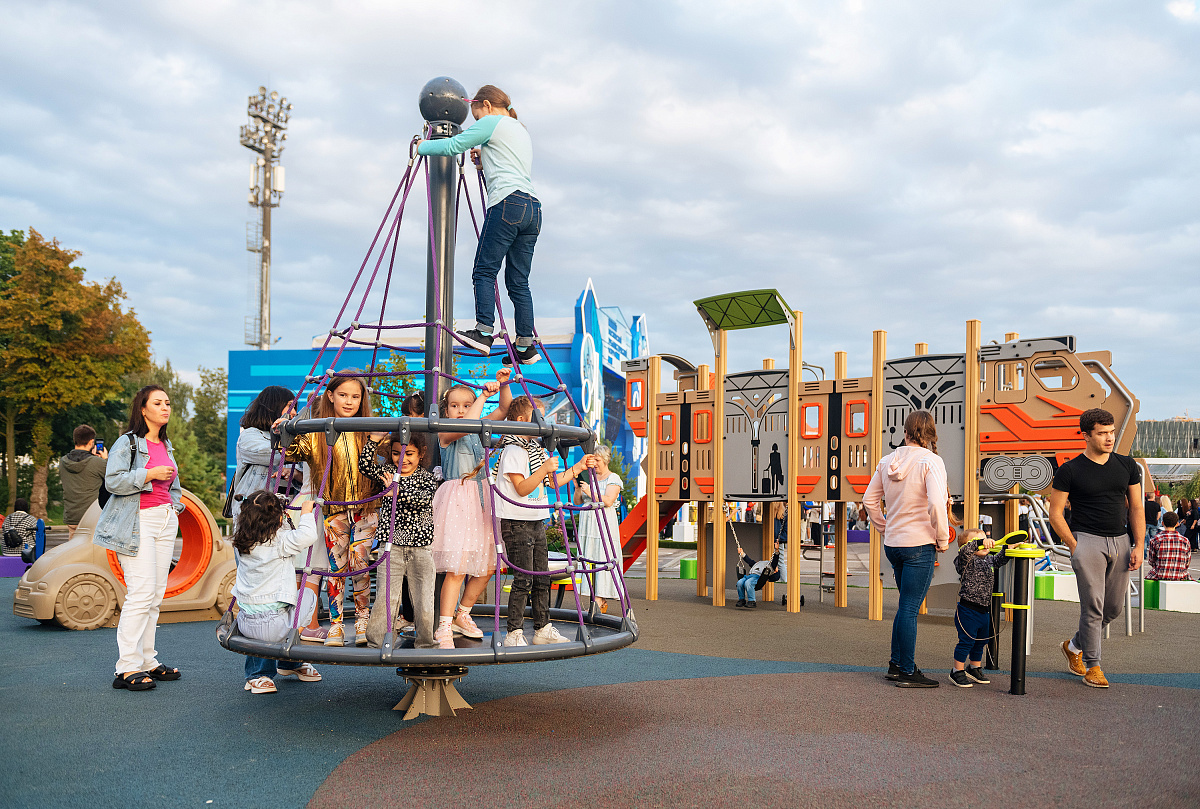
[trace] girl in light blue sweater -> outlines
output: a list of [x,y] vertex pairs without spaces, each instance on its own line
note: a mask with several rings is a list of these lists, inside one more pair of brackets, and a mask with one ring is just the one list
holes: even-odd
[[[237,629],[247,638],[273,642],[284,641],[294,624],[303,627],[310,621],[316,605],[316,593],[306,588],[303,598],[298,605],[295,567],[291,558],[314,547],[320,536],[313,513],[314,501],[303,502],[298,526],[293,526],[287,514],[284,499],[269,491],[258,490],[243,499],[232,542],[236,551],[237,571],[233,594],[239,606]],[[245,689],[255,694],[275,693],[276,660],[247,656]],[[298,668],[286,670],[306,682],[319,681],[321,677],[310,663],[302,663]],[[298,622],[293,620],[297,608],[302,613]]]
[[[487,188],[487,209],[479,241],[472,275],[476,313],[476,328],[458,334],[459,339],[487,356],[492,346],[495,315],[494,285],[503,261],[505,265],[505,285],[514,308],[517,362],[528,365],[538,361],[538,355],[533,345],[534,314],[532,297],[528,282],[535,245],[541,229],[541,204],[534,194],[532,178],[532,144],[527,130],[518,121],[509,96],[497,87],[485,84],[469,101],[476,123],[459,134],[449,138],[423,141],[418,145],[418,154],[447,156],[460,154],[470,149],[478,149]],[[507,355],[502,362],[512,364]]]

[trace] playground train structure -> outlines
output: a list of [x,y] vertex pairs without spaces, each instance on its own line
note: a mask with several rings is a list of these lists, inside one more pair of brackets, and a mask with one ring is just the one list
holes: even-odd
[[[836,503],[833,588],[835,605],[847,606],[846,504],[861,501],[878,460],[903,443],[903,420],[915,409],[930,410],[938,427],[938,451],[946,465],[950,495],[965,525],[978,525],[980,509],[994,513],[1007,531],[1016,529],[1019,502],[1030,504],[1042,543],[1051,543],[1045,511],[1031,494],[1047,492],[1057,467],[1085,449],[1077,422],[1082,411],[1101,406],[1116,418],[1118,453],[1128,453],[1134,439],[1139,402],[1112,370],[1109,351],[1079,352],[1074,336],[1022,339],[1010,332],[1003,342],[981,343],[981,321],[967,321],[965,351],[930,355],[927,344],[918,343],[912,356],[887,357],[886,331],[874,331],[871,377],[848,377],[846,352],[835,353],[832,379],[802,358],[802,313],[790,309],[776,290],[752,290],[695,301],[715,346],[713,367],[692,364],[671,354],[626,361],[626,417],[635,434],[646,439],[646,494],[622,524],[622,541],[626,564],[647,552],[647,599],[656,599],[659,527],[689,501],[698,507],[697,595],[723,606],[727,573],[735,559],[726,537],[727,510],[713,505],[733,501],[786,502],[789,515],[798,515],[801,502]],[[790,326],[789,368],[764,360],[762,369],[729,373],[726,367],[727,332],[774,325]],[[871,530],[869,618],[882,618],[881,537]],[[787,554],[787,610],[800,610],[800,552]],[[801,519],[788,519],[787,545],[793,550],[804,545]],[[931,593],[931,607],[939,579],[953,579],[953,565],[942,562]],[[762,559],[771,553],[772,534],[764,518]],[[664,390],[663,363],[673,367],[675,390]]]

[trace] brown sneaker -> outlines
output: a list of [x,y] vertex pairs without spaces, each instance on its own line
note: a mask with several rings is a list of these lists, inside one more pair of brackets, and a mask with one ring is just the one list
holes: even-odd
[[1097,688],[1108,688],[1109,684],[1101,668],[1097,665],[1089,668],[1083,678],[1083,684]]
[[1076,654],[1071,652],[1069,648],[1069,641],[1064,641],[1061,646],[1061,649],[1068,662],[1068,671],[1073,674],[1079,676],[1086,676],[1088,669],[1083,665],[1082,652]]

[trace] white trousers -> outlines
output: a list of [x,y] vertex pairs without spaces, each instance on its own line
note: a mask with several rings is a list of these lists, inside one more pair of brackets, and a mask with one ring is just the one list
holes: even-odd
[[116,673],[149,671],[159,665],[155,644],[157,622],[167,583],[178,527],[178,518],[171,505],[168,504],[140,510],[140,544],[138,553],[134,556],[119,555],[123,570],[127,592],[117,628],[117,637],[119,657],[116,666]]

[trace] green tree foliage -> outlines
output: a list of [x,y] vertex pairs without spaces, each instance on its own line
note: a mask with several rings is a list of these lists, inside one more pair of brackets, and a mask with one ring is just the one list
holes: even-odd
[[47,241],[32,227],[25,241],[12,249],[13,273],[0,292],[0,390],[17,411],[31,415],[32,420],[34,474],[31,493],[31,512],[46,517],[48,468],[51,457],[52,418],[65,409],[108,401],[120,390],[120,378],[149,364],[149,335],[132,311],[123,309],[124,291],[114,279],[102,284],[84,281],[84,269],[73,265],[80,253],[62,248],[56,240]]
[[216,462],[222,470],[226,464],[227,402],[228,376],[224,368],[208,369],[201,367],[199,371],[201,382],[195,393],[191,425],[196,435],[200,450]]

